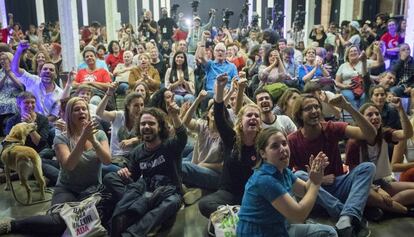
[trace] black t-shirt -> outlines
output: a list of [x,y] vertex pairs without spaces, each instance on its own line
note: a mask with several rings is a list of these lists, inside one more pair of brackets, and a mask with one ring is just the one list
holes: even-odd
[[167,17],[168,18],[163,18],[158,21],[158,24],[160,28],[161,35],[161,39],[170,40],[173,34],[173,28],[178,28],[178,27],[175,21],[171,18]]
[[253,167],[255,167],[256,161],[256,151],[254,146],[242,146],[240,151],[236,148],[235,141],[235,133],[225,115],[224,103],[214,103],[214,116],[217,128],[224,145],[224,161],[221,179],[220,189],[228,191],[240,198],[242,197],[247,181],[253,173]]
[[187,136],[185,127],[183,126],[176,129],[176,135],[172,138],[170,138],[163,142],[156,150],[150,151],[145,148],[144,142],[139,145],[131,152],[130,159],[130,163],[127,165],[132,175],[132,179],[136,181],[142,175],[145,180],[148,181],[156,175],[162,175],[168,177],[173,182],[170,184],[180,188],[181,181],[180,177],[182,152],[187,142]]
[[[156,41],[158,41],[157,36],[157,31],[154,33],[152,33],[149,29],[147,25],[147,23],[142,22],[139,27],[138,30],[138,31],[142,32],[143,36],[145,36],[147,40],[148,41],[152,39]],[[156,22],[152,20],[149,24],[150,24],[151,28],[157,29],[158,31],[158,26],[157,22]]]

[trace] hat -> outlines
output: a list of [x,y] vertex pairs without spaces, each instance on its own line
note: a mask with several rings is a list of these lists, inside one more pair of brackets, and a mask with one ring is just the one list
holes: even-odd
[[201,18],[198,16],[196,16],[192,19],[195,21],[196,20],[201,21]]
[[358,31],[360,31],[360,26],[358,22],[356,21],[351,21],[349,25]]

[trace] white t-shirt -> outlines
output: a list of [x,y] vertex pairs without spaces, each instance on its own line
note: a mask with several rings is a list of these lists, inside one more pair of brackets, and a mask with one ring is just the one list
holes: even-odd
[[296,125],[293,122],[288,116],[284,115],[277,115],[275,121],[274,120],[272,124],[267,124],[263,122],[262,125],[263,129],[270,127],[274,127],[280,129],[286,136],[296,131],[297,129]]
[[131,146],[125,149],[121,149],[118,144],[123,140],[133,138],[130,136],[135,136],[136,134],[134,129],[132,130],[128,130],[125,125],[125,120],[124,111],[115,111],[116,115],[115,114],[115,118],[112,123],[111,134],[110,144],[111,154],[114,156],[125,156],[129,154],[129,153],[133,148]]

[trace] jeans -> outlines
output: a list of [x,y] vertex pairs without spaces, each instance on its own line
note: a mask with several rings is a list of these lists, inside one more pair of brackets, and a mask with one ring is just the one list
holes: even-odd
[[114,164],[110,164],[108,165],[102,165],[102,177],[103,177],[107,174],[111,172],[115,172],[115,173],[122,168]]
[[182,171],[183,183],[187,185],[194,186],[205,189],[216,190],[218,189],[221,175],[220,173],[214,170],[200,166],[191,162],[183,162],[182,165]]
[[[287,231],[289,237],[300,237],[304,236],[315,237],[336,237],[337,233],[333,227],[327,225],[317,224],[287,224]],[[280,225],[261,225],[254,223],[244,221],[240,221],[237,225],[237,237],[254,237],[258,236],[263,237],[280,236],[284,231]]]
[[59,169],[60,169],[58,161],[55,160],[45,159],[42,158],[42,170],[44,175],[48,180],[49,178],[48,186],[50,187],[55,186],[59,175]]
[[237,196],[225,190],[221,189],[213,193],[202,198],[199,202],[199,209],[202,215],[206,217],[206,218],[210,218],[211,213],[215,212],[219,206],[228,204],[229,205],[241,205],[241,201],[242,197]]
[[126,82],[120,82],[118,87],[116,91],[116,94],[122,95],[126,95],[126,92],[129,88],[129,84]]
[[345,97],[347,101],[349,101],[354,108],[357,109],[365,102],[366,98],[365,92],[359,99],[356,99],[354,94],[353,94],[352,90],[344,89],[345,90],[341,90],[341,94]]
[[194,95],[190,94],[185,94],[184,96],[175,94],[174,96],[175,100],[175,102],[176,102],[178,106],[180,106],[185,102],[193,103],[195,99]]
[[[128,213],[118,215],[113,218],[112,225],[117,237],[118,233],[122,233],[122,236],[144,236],[153,229],[153,228],[166,222],[177,213],[181,205],[181,196],[177,193],[172,194],[166,198],[159,204],[155,208],[149,209],[146,203],[148,203],[148,198],[145,197],[144,190],[141,190],[139,199],[142,199],[140,211],[140,216],[128,216]],[[134,181],[131,179],[123,179],[116,173],[110,173],[105,176],[103,182],[106,187],[113,195],[114,201],[119,202],[122,198],[126,190],[126,185]],[[116,225],[120,223],[122,224],[122,228]],[[137,208],[133,209],[137,211]],[[122,222],[128,222],[126,224]]]
[[[335,177],[334,183],[330,185],[322,185],[319,191],[316,203],[320,205],[327,210],[328,214],[333,217],[347,216],[351,216],[361,220],[363,210],[364,210],[371,186],[373,178],[376,172],[374,163],[369,162],[363,162],[347,174]],[[306,182],[308,179],[308,174],[303,171],[297,171],[295,175]]]

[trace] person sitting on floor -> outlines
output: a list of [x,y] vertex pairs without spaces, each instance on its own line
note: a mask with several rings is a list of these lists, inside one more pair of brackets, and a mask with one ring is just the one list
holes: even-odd
[[[174,216],[178,211],[181,205],[181,175],[179,174],[182,152],[187,142],[187,133],[179,118],[179,107],[173,102],[168,105],[167,109],[175,131],[175,135],[171,136],[166,119],[167,115],[158,108],[144,108],[140,114],[136,125],[143,142],[134,149],[130,155],[130,161],[125,169],[124,167],[116,173],[110,173],[104,177],[104,183],[113,195],[114,200],[118,201],[112,217],[112,221],[111,236],[131,235],[131,233],[137,236],[145,236],[152,230]],[[149,198],[145,194],[146,191],[153,193]]]
[[[58,181],[53,193],[51,205],[62,204],[68,202],[80,201],[82,197],[81,193],[88,188],[100,184],[102,179],[101,170],[101,164],[110,164],[110,154],[108,142],[104,132],[97,129],[97,123],[91,120],[87,103],[81,98],[75,97],[70,99],[67,103],[65,114],[65,121],[68,125],[66,131],[56,136],[54,140],[54,147],[57,158],[61,166]],[[61,236],[67,227],[65,222],[58,212],[48,215],[34,216],[19,220],[13,220],[7,219],[0,221],[0,234],[14,233],[21,234],[47,236]]]
[[[335,229],[331,226],[316,224],[302,224],[311,211],[315,203],[320,186],[322,182],[325,167],[329,164],[328,157],[321,151],[314,159],[311,155],[309,166],[310,178],[306,183],[296,177],[288,167],[289,163],[290,151],[286,136],[283,132],[272,126],[261,131],[258,136],[256,142],[256,149],[259,156],[257,161],[258,165],[253,174],[247,182],[240,210],[238,214],[239,218],[237,225],[237,236],[242,237],[246,237],[259,236],[263,237],[278,236],[322,236],[337,237]],[[291,193],[304,198],[298,203],[291,195]],[[290,224],[286,221],[291,221],[298,224]]]
[[[394,101],[395,106],[398,110],[400,117],[402,129],[397,130],[383,126],[380,110],[375,104],[369,103],[364,104],[360,109],[361,114],[378,130],[377,136],[374,143],[370,144],[365,141],[351,139],[347,141],[346,158],[346,163],[352,171],[358,164],[365,162],[371,162],[375,164],[376,170],[373,183],[367,203],[367,206],[374,207],[378,207],[383,210],[410,216],[414,216],[414,209],[407,208],[414,203],[414,183],[410,182],[398,182],[394,181],[388,154],[388,143],[395,143],[403,141],[408,138],[412,137],[413,133],[413,128],[401,104],[400,98],[396,97]],[[379,215],[374,217],[376,221],[382,218],[381,210]]]
[[365,223],[362,218],[362,214],[368,197],[375,172],[375,167],[372,163],[366,162],[360,164],[348,174],[344,174],[344,171],[338,145],[339,141],[346,137],[362,140],[367,140],[370,144],[374,143],[376,132],[375,128],[341,95],[334,98],[329,101],[332,105],[345,110],[351,114],[358,127],[349,125],[343,122],[321,122],[321,111],[322,105],[318,98],[313,95],[308,94],[300,96],[296,101],[293,110],[294,118],[300,129],[288,136],[289,145],[291,152],[290,166],[296,170],[295,175],[304,180],[308,180],[309,175],[305,172],[311,155],[316,155],[321,151],[325,153],[329,158],[329,164],[325,170],[325,174],[319,194],[317,203],[326,209],[329,215],[340,220],[335,224],[339,237],[348,236],[353,236],[357,233],[364,236],[369,236],[370,230],[366,228]]

